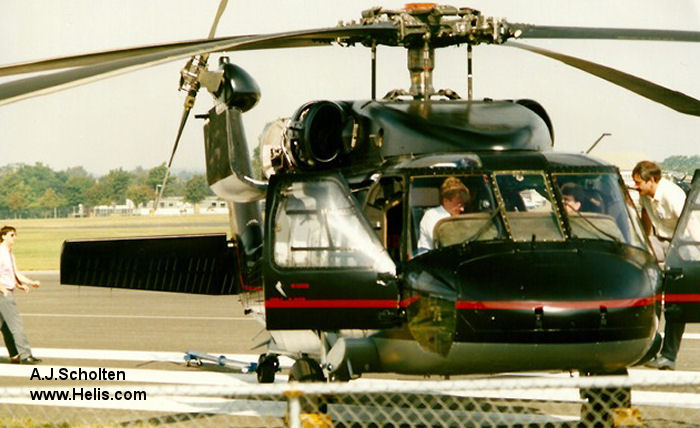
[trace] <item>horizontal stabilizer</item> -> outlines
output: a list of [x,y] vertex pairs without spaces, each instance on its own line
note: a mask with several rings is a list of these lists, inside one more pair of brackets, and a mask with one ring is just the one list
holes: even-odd
[[215,295],[228,295],[237,294],[239,290],[239,269],[235,246],[228,243],[225,234],[125,238],[77,241],[65,241],[62,248],[60,275],[62,284],[99,286],[118,288]]

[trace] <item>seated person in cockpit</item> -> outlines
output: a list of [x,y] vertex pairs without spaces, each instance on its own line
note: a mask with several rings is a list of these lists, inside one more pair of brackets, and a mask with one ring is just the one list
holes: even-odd
[[580,211],[585,197],[583,190],[576,184],[570,182],[562,185],[560,190],[562,195],[562,201],[565,208],[567,212],[576,212]]
[[447,177],[441,185],[439,192],[441,204],[440,206],[428,209],[424,214],[420,223],[420,233],[418,243],[418,254],[425,252],[434,248],[433,237],[433,230],[438,221],[449,216],[458,215],[464,212],[466,206],[470,199],[469,191],[462,181],[455,177]]

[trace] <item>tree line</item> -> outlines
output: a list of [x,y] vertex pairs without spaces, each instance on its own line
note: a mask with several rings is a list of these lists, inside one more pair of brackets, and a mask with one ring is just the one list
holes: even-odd
[[692,156],[677,155],[668,157],[659,164],[663,171],[679,173],[684,174],[691,178],[693,175],[695,170],[700,168],[700,156],[696,155]]
[[[33,165],[13,164],[0,167],[0,218],[37,218],[58,216],[63,217],[72,215],[82,203],[84,210],[101,205],[122,205],[129,199],[138,206],[154,199],[157,190],[162,183],[166,169],[165,163],[150,169],[137,168],[131,171],[116,169],[101,177],[94,177],[82,167],[73,167],[57,172],[40,162]],[[163,196],[182,196],[186,202],[197,203],[212,194],[203,175],[181,173],[171,175],[166,184]]]
[[[115,169],[100,177],[94,177],[82,167],[74,167],[59,171],[55,171],[41,162],[33,165],[13,164],[0,167],[0,218],[37,218],[59,216],[63,217],[71,215],[81,203],[88,213],[90,208],[101,205],[122,205],[130,198],[137,206],[152,200],[165,175],[166,167],[164,163],[148,170],[140,168],[130,171]],[[203,175],[181,173],[169,176],[163,196],[182,196],[186,202],[196,203],[213,194],[207,184],[206,179]],[[689,156],[677,155],[668,157],[659,164],[664,171],[686,174],[691,177],[695,169],[700,168],[700,155]]]

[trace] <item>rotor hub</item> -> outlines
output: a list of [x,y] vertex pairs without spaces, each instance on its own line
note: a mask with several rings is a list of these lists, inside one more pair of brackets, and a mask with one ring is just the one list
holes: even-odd
[[[372,45],[379,44],[394,46],[404,46],[407,50],[407,62],[411,83],[409,94],[415,98],[428,98],[435,93],[432,81],[434,66],[434,48],[463,44],[474,45],[485,43],[500,44],[510,38],[519,36],[519,31],[511,30],[505,20],[484,16],[477,10],[469,8],[460,8],[432,3],[409,3],[403,9],[395,10],[377,7],[363,11],[360,25],[389,24],[397,31],[389,37],[371,38]],[[360,42],[366,45],[370,42],[366,40],[343,40],[344,43]]]
[[519,35],[518,31],[510,28],[506,20],[483,16],[478,10],[431,3],[410,3],[403,9],[396,10],[377,7],[363,11],[361,24],[366,25],[382,23],[391,23],[397,30],[396,37],[389,40],[375,40],[379,44],[410,47],[421,46],[427,38],[432,47],[441,47],[463,43],[475,45],[484,43],[493,44],[502,44],[508,39]]

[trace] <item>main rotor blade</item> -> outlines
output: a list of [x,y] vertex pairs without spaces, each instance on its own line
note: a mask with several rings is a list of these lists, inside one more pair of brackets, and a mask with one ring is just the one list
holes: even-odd
[[[535,25],[520,23],[508,23],[508,28],[513,32],[520,31],[519,38],[540,39],[601,39],[700,42],[700,32],[689,31],[607,28],[548,26]],[[211,38],[136,47],[62,57],[38,61],[14,64],[0,67],[0,77],[18,74],[36,72],[98,64],[139,55],[160,52],[174,48],[194,47],[201,43],[215,41],[232,40],[231,36],[215,39]],[[220,16],[218,11],[211,32],[211,36]],[[376,25],[362,27],[372,30]],[[244,35],[239,37],[254,37],[254,35]],[[219,10],[226,5],[222,4]]]
[[228,2],[228,0],[221,0],[211,28],[209,34],[207,38],[209,39],[213,39],[221,17],[223,13],[224,12]]
[[[198,67],[196,75],[192,76],[195,80],[190,87],[185,100],[183,111],[173,147],[159,192],[157,193],[153,208],[153,215],[157,210],[161,199],[171,172],[172,165],[183,131],[191,110],[194,104],[199,87],[199,69]],[[212,39],[215,35],[218,24],[222,15],[225,10],[228,0],[221,0],[207,39]],[[203,65],[205,68],[209,54],[205,53],[201,57],[203,61]],[[195,60],[194,56],[190,61],[190,63]]]
[[516,23],[509,23],[508,26],[510,30],[518,30],[522,33],[516,36],[521,39],[590,39],[623,40],[669,41],[686,42],[700,42],[700,32],[694,31],[641,29],[611,28],[575,27],[555,26],[544,26]]
[[530,51],[559,61],[608,81],[616,85],[629,90],[641,96],[683,113],[700,117],[700,100],[694,98],[680,92],[669,89],[649,81],[618,70],[582,59],[533,46],[509,41],[505,45]]
[[[357,25],[344,27],[308,30],[261,35],[226,37],[218,39],[193,42],[182,42],[165,47],[157,46],[146,48],[127,49],[122,51],[112,51],[112,58],[120,58],[104,62],[94,61],[89,65],[59,72],[11,81],[0,85],[0,106],[23,99],[72,87],[90,82],[195,55],[216,52],[220,52],[301,47],[327,45],[333,42],[358,43],[376,38],[392,39],[397,34],[393,25],[386,23],[369,25]],[[80,61],[95,54],[72,57],[74,61]],[[26,72],[31,70],[32,63],[24,64]],[[4,70],[14,66],[0,67],[0,73]]]
[[[214,41],[227,40],[232,40],[231,36],[217,39],[202,39],[128,48],[62,57],[43,60],[26,62],[8,65],[0,67],[0,77],[28,73],[55,70],[65,68],[78,67],[103,63],[137,56],[166,51],[175,48],[184,48],[196,46],[202,43]],[[240,37],[251,37],[249,36],[238,36]]]
[[157,211],[160,201],[164,192],[165,187],[169,178],[172,165],[174,158],[176,152],[185,126],[191,110],[191,108],[184,107],[183,111],[174,143],[168,163],[166,167],[166,171],[162,182],[159,191],[157,192],[153,207],[153,214]]

